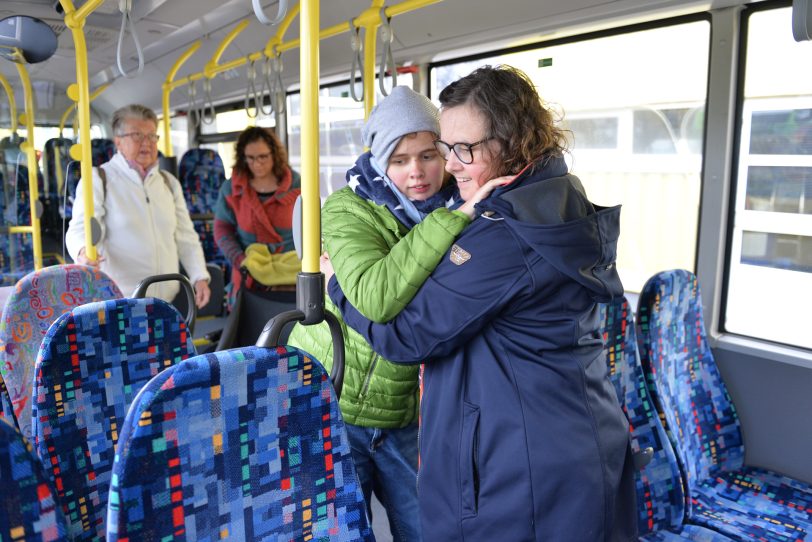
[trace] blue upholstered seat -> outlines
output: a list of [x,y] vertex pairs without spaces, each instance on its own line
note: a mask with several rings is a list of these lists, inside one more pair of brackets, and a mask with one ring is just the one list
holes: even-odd
[[[218,198],[220,187],[225,180],[225,171],[221,158],[214,150],[197,148],[186,151],[180,161],[178,169],[178,176],[194,226],[200,238],[206,261],[218,264],[226,271],[227,261],[215,243],[213,229],[213,216],[214,208]],[[227,272],[226,277],[231,275]]]
[[68,524],[70,537],[75,541],[103,541],[106,535],[104,522],[116,443],[129,406],[140,389],[159,372],[195,354],[190,335],[181,315],[169,304],[155,298],[137,299],[126,298],[82,305],[61,316],[49,329],[40,349],[36,369],[33,410],[37,452],[50,471]]
[[639,297],[638,322],[640,353],[654,401],[664,417],[669,436],[680,463],[687,491],[688,521],[720,531],[735,540],[792,541],[812,540],[812,486],[780,474],[744,465],[744,445],[736,411],[717,368],[706,339],[699,286],[693,274],[682,269],[658,273],[646,283]]
[[50,326],[59,316],[77,306],[87,303],[122,297],[120,290],[110,278],[99,270],[79,265],[62,265],[44,268],[27,274],[17,284],[7,300],[0,319],[0,373],[6,381],[17,418],[20,430],[27,439],[32,440],[31,405],[35,363],[40,345]]
[[620,298],[602,307],[604,326],[604,334],[610,378],[614,385],[622,407],[629,420],[632,449],[636,455],[646,450],[650,454],[651,460],[637,471],[635,476],[638,504],[638,533],[644,541],[692,540],[698,542],[721,542],[731,540],[720,534],[702,527],[685,524],[685,499],[682,480],[674,450],[669,442],[646,387],[637,347],[633,315],[625,298]]
[[0,487],[2,491],[0,498],[0,540],[14,542],[56,542],[67,541],[65,520],[55,498],[53,489],[39,461],[28,442],[14,426],[6,419],[0,419]]
[[249,542],[264,540],[323,540],[338,541],[373,540],[336,397],[324,368],[308,354],[291,347],[268,348],[248,347],[198,356],[162,372],[145,387],[134,402],[123,425],[116,457],[108,511],[108,540],[237,540]]

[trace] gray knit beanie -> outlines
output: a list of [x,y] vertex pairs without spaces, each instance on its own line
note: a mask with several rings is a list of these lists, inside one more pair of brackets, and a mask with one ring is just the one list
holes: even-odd
[[388,166],[388,160],[403,136],[412,133],[425,131],[439,134],[439,112],[436,106],[426,97],[405,86],[396,86],[391,91],[389,95],[373,108],[368,119],[363,128],[362,135],[364,145],[369,147],[376,163],[385,170]]

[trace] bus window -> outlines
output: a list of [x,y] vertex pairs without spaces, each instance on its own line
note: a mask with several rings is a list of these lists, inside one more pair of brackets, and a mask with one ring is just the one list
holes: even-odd
[[444,86],[481,65],[509,64],[525,71],[535,83],[542,98],[563,117],[563,124],[572,134],[570,163],[572,172],[580,177],[592,201],[603,206],[623,204],[617,265],[625,290],[638,293],[646,280],[656,272],[672,268],[694,269],[696,248],[710,33],[708,20],[683,19],[666,26],[641,30],[632,29],[620,34],[583,38],[493,55],[487,58],[451,63],[439,63],[431,69],[432,98],[436,100]]
[[731,255],[728,267],[724,327],[726,331],[800,347],[812,348],[810,308],[812,304],[812,72],[785,67],[808,66],[812,60],[812,43],[795,43],[791,34],[791,8],[755,11],[747,18],[747,46],[742,109],[739,132],[739,153],[732,218]]
[[[224,137],[216,137],[217,142],[205,142],[200,144],[200,148],[210,149],[216,151],[223,161],[226,177],[230,179],[235,155],[235,145],[240,133],[249,126],[257,126],[271,128],[275,128],[275,118],[273,113],[266,115],[261,111],[254,117],[249,116],[243,107],[238,107],[232,110],[216,112],[213,122],[200,122],[199,130],[202,136],[226,136]],[[251,108],[252,115],[255,108]]]
[[[319,105],[320,160],[319,164],[320,186],[320,194],[322,201],[333,192],[346,186],[345,172],[354,165],[355,161],[364,151],[361,133],[364,122],[364,104],[354,101],[351,96],[348,82],[320,88]],[[299,171],[301,163],[301,101],[299,92],[288,95],[288,107],[287,112],[289,160],[292,168]],[[398,85],[413,88],[413,74],[398,74]],[[376,104],[384,97],[377,93],[378,86],[376,80]]]

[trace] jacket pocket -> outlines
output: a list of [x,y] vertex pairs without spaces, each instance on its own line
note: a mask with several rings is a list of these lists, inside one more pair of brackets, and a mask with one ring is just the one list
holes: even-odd
[[478,505],[480,477],[479,450],[479,430],[480,410],[478,406],[463,401],[463,419],[459,461],[461,493],[461,512],[463,518],[477,515]]

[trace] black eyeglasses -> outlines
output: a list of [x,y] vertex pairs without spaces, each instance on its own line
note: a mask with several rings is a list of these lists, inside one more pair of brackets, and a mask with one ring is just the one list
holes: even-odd
[[494,138],[492,136],[473,143],[463,143],[461,142],[450,144],[438,139],[434,141],[435,147],[440,154],[447,160],[452,150],[460,162],[467,165],[473,163],[473,148]]
[[118,137],[130,137],[134,143],[138,144],[142,143],[144,139],[148,139],[152,143],[156,143],[160,140],[160,135],[154,133],[146,134],[139,132],[132,132],[128,133],[118,134]]

